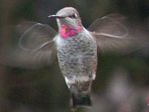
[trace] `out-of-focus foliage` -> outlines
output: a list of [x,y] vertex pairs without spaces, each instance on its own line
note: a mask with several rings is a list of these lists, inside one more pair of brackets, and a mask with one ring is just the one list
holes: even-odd
[[[34,21],[49,24],[57,29],[56,23],[54,20],[50,20],[47,16],[51,14],[55,14],[58,10],[64,7],[69,6],[75,7],[80,13],[81,18],[83,23],[86,28],[96,19],[111,13],[120,13],[127,17],[130,23],[134,25],[139,25],[143,27],[143,31],[148,31],[149,26],[148,22],[149,4],[149,0],[0,0],[0,51],[2,51],[6,48],[9,47],[12,42],[16,44],[18,40],[13,33],[15,26],[23,22],[28,21]],[[149,111],[147,104],[148,91],[149,85],[149,56],[148,58],[149,51],[149,47],[148,46],[132,53],[124,55],[114,54],[99,54],[99,62],[98,66],[97,77],[93,84],[92,90],[93,102],[93,107],[89,110],[90,109],[82,110],[77,110],[80,112],[86,111],[93,112],[109,112],[113,111],[118,112],[145,112]],[[0,112],[65,112],[69,112],[69,99],[70,95],[65,84],[62,76],[58,67],[57,60],[53,64],[39,69],[25,69],[17,67],[13,67],[5,65],[0,64]]]

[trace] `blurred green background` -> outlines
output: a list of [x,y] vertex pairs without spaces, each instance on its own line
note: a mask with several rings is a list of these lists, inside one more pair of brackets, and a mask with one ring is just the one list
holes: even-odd
[[[97,77],[92,86],[92,91],[93,107],[88,109],[82,109],[77,111],[83,112],[87,111],[88,112],[145,112],[149,111],[147,104],[148,99],[149,69],[149,59],[148,55],[149,53],[148,48],[143,49],[144,55],[141,50],[141,52],[134,52],[129,54],[123,55],[116,54],[112,53],[100,54],[99,57],[99,61],[97,73]],[[76,8],[80,13],[83,24],[86,28],[96,19],[111,13],[118,13],[122,14],[127,17],[129,21],[135,24],[141,24],[142,27],[148,31],[149,0],[80,0],[0,0],[0,48],[1,50],[8,46],[14,38],[11,33],[14,27],[23,21],[34,21],[42,23],[51,25],[53,28],[58,29],[55,20],[49,20],[48,15],[57,13],[56,12],[60,9],[67,6],[71,6]],[[60,71],[56,60],[52,65],[44,67],[37,69],[26,69],[15,67],[0,65],[0,112],[69,112],[69,101],[70,95]]]

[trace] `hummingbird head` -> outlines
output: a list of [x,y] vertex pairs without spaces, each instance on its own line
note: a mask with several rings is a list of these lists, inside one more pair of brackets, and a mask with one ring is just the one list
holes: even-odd
[[74,8],[70,7],[66,7],[62,9],[57,12],[56,15],[51,15],[47,17],[54,18],[58,19],[57,20],[59,31],[59,32],[62,38],[63,37],[65,39],[69,38],[70,37],[74,36],[81,32],[83,29],[83,28],[80,17],[78,11]]

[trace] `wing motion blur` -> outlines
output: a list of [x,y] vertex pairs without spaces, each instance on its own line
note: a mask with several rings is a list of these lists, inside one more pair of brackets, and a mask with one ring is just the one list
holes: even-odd
[[132,28],[127,22],[125,17],[121,15],[117,14],[111,14],[113,15],[105,16],[103,17],[98,19],[90,25],[89,29],[88,29],[95,38],[99,47],[99,51],[100,50],[104,52],[113,52],[126,53],[139,49],[139,44],[142,44],[143,47],[144,43],[144,37],[138,37],[140,36],[136,34],[138,33],[141,33],[141,31],[138,32],[134,31],[138,28]]
[[[3,56],[5,60],[4,63],[6,63],[6,65],[18,66],[21,67],[34,68],[39,67],[43,65],[52,63],[52,62],[55,57],[55,47],[53,39],[55,37],[56,33],[54,29],[49,26],[45,24],[37,23],[32,23],[32,25],[28,28],[24,28],[26,27],[23,25],[18,25],[17,28],[16,32],[18,33],[19,32],[21,36],[19,39],[19,43],[18,41],[16,46],[15,44],[15,48],[12,48],[8,50],[5,50],[8,52],[4,53],[3,52],[4,56]],[[23,32],[23,34],[20,33]],[[25,32],[24,30],[25,29]]]

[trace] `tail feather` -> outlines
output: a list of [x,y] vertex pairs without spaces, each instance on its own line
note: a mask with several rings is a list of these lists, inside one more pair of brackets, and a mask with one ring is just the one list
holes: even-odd
[[78,107],[87,106],[91,106],[92,105],[91,100],[89,95],[78,95],[72,94],[72,103],[71,101],[72,105],[73,108]]

